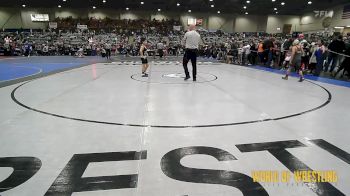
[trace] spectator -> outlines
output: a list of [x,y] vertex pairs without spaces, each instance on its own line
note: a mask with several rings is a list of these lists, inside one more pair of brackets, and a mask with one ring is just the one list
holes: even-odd
[[[328,60],[326,64],[325,63],[325,67],[324,71],[327,72],[328,70],[332,73],[337,63],[339,57],[339,53],[343,53],[345,49],[345,44],[343,40],[342,41],[343,37],[340,35],[331,42],[328,47],[329,51]],[[332,63],[330,70],[329,69],[329,65]]]

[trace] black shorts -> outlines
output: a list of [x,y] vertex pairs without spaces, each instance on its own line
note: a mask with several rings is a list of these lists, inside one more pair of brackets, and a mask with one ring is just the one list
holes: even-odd
[[301,59],[297,59],[299,60],[294,60],[294,62],[291,62],[291,66],[294,67],[295,71],[302,71],[302,64]]
[[148,62],[147,58],[141,58],[142,64],[148,64]]

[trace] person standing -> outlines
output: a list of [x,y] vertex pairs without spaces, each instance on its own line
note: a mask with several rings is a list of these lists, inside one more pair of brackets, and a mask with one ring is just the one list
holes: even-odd
[[48,56],[49,48],[46,44],[43,44],[43,46],[42,51],[44,56]]
[[292,50],[291,55],[290,64],[289,62],[289,67],[286,72],[286,76],[281,79],[289,80],[288,79],[288,77],[291,71],[292,67],[296,68],[294,69],[298,71],[299,71],[299,78],[300,76],[299,82],[303,82],[304,80],[303,71],[301,66],[301,62],[302,58],[303,50],[298,39],[296,39],[293,43],[293,45],[291,49]]
[[321,73],[323,69],[325,58],[326,60],[327,53],[325,45],[323,40],[319,40],[318,43],[318,47],[315,53],[316,59],[316,65],[315,76],[319,76]]
[[164,50],[163,52],[164,48],[164,44],[160,41],[159,41],[156,46],[157,47],[157,51],[159,55],[160,59],[162,59],[164,54]]
[[329,71],[332,73],[337,64],[338,59],[339,61],[339,55],[337,54],[341,53],[342,54],[344,52],[345,48],[345,44],[343,40],[343,38],[340,34],[337,39],[335,39],[330,43],[328,47],[329,51],[328,60],[325,66],[325,70],[323,71],[327,72],[329,68],[330,63],[332,62],[332,63],[331,67]]
[[262,40],[260,40],[258,46],[258,53],[259,59],[261,64],[265,64],[266,61],[264,55],[264,51],[263,44]]
[[183,65],[185,73],[185,81],[189,79],[190,79],[190,77],[187,65],[188,65],[189,60],[191,60],[192,66],[193,81],[196,81],[197,71],[197,66],[196,64],[197,60],[197,56],[199,45],[200,39],[200,35],[197,31],[196,33],[196,29],[195,25],[190,25],[189,27],[189,31],[187,32],[186,33],[183,39],[183,44],[185,47],[185,52],[183,60]]
[[[281,47],[281,52],[280,67],[283,69],[285,66],[285,64],[283,63],[287,62],[286,59],[288,60],[287,58],[287,54],[289,54],[289,55],[288,59],[290,56],[290,50],[289,50],[292,45],[293,41],[293,39],[291,38],[285,40]],[[289,64],[289,61],[288,62]]]
[[147,58],[147,42],[145,38],[141,38],[141,42],[140,53],[142,64],[142,77],[148,77],[148,74],[146,72],[149,66]]
[[104,47],[106,51],[106,56],[107,60],[110,60],[111,58],[111,47],[112,47],[110,43],[108,41],[105,45],[105,47]]
[[272,62],[273,58],[273,50],[275,47],[275,43],[274,45],[275,39],[273,38],[268,38],[270,39],[266,39],[263,43],[264,55],[267,60],[265,64],[266,67],[271,67]]
[[345,52],[345,59],[340,66],[335,74],[332,74],[332,77],[336,77],[342,70],[344,70],[342,76],[345,74],[345,70],[346,72],[347,70],[349,75],[350,61],[350,47],[348,47]]
[[244,52],[243,48],[243,44],[241,43],[239,44],[238,53],[238,64],[241,65],[243,64],[243,56],[244,56],[243,52]]
[[317,59],[315,54],[318,48],[318,45],[314,42],[311,43],[310,52],[311,55],[309,61],[309,65],[308,69],[311,75],[316,69]]
[[24,54],[25,56],[30,57],[31,52],[32,50],[32,46],[29,42],[25,42],[24,49]]
[[244,53],[243,60],[243,65],[248,64],[248,65],[252,65],[251,54],[251,45],[248,43],[246,43],[244,47],[243,45],[243,55]]

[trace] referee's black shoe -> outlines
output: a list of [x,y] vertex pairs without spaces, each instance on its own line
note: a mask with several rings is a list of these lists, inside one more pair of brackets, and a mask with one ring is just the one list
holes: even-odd
[[186,81],[191,78],[188,76],[187,76],[183,79]]

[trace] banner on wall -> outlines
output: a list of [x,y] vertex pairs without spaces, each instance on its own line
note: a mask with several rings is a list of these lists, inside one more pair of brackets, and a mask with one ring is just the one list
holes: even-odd
[[344,6],[342,15],[342,19],[350,19],[350,4],[345,6]]
[[86,25],[82,25],[78,24],[77,27],[79,29],[83,30],[88,29],[88,26]]
[[187,23],[187,25],[191,25],[202,26],[203,24],[203,19],[188,18]]
[[49,28],[54,29],[56,29],[58,26],[57,22],[49,22]]
[[316,18],[329,17],[331,17],[332,18],[334,14],[334,11],[332,10],[328,11],[324,10],[318,11],[320,10],[316,10],[315,12],[314,10],[315,16]]
[[48,22],[49,20],[49,15],[47,14],[30,14],[31,18],[31,21],[34,22]]
[[181,26],[173,26],[173,30],[176,31],[181,31]]

